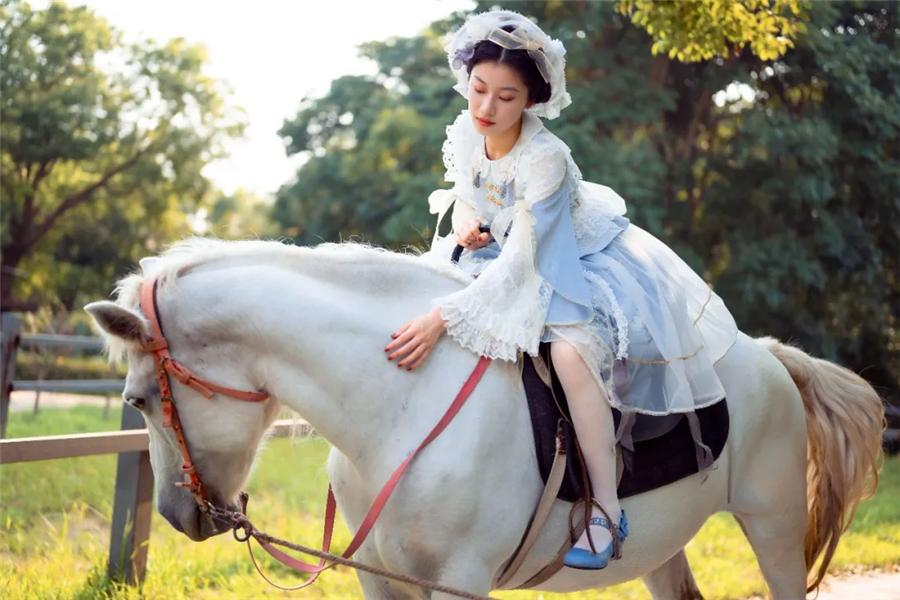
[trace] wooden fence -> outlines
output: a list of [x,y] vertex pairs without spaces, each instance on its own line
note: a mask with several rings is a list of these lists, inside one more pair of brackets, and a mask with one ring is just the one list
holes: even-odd
[[[0,440],[0,464],[5,464],[117,453],[118,459],[108,565],[108,576],[134,584],[143,580],[146,570],[151,518],[153,510],[153,477],[149,455],[149,437],[141,414],[126,403],[122,412],[121,431]],[[17,349],[21,347],[65,347],[96,350],[102,348],[102,339],[83,336],[21,335],[21,319],[16,315],[4,312],[0,324],[2,379],[0,383],[0,438],[5,438],[11,391],[35,391],[89,393],[118,393],[124,389],[124,380],[20,381],[14,380]],[[274,424],[274,437],[287,437],[294,423],[290,420],[280,420]]]

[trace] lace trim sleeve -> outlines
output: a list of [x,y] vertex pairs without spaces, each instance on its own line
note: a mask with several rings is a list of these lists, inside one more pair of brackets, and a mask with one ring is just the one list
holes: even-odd
[[442,146],[442,155],[445,172],[444,179],[448,182],[459,183],[468,180],[467,170],[471,168],[471,160],[472,154],[478,143],[478,135],[473,126],[468,111],[462,111],[450,126],[446,127],[446,138]]
[[492,230],[496,239],[503,240],[505,231],[511,232],[504,242],[501,254],[486,267],[479,277],[466,288],[449,296],[434,300],[432,305],[440,308],[449,334],[463,346],[483,356],[510,361],[517,360],[519,353],[537,354],[553,289],[541,276],[536,266],[537,236],[532,208],[535,203],[553,197],[565,180],[567,169],[566,156],[555,148],[537,144],[536,148],[521,157],[519,165],[529,165],[526,177],[521,180],[523,193],[513,206],[501,211],[493,221]]
[[520,350],[536,356],[552,291],[538,274],[534,264],[534,218],[526,201],[517,201],[510,234],[499,257],[491,262],[477,279],[464,289],[445,297],[433,300],[432,307],[439,307],[446,324],[448,334],[464,347],[482,356],[509,361],[517,361]]

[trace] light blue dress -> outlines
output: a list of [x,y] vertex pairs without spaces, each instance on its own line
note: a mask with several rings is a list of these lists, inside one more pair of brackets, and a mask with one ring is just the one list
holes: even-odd
[[[477,134],[466,111],[449,128],[444,150],[445,178],[455,184],[452,190],[437,191],[429,200],[439,220],[452,204],[454,228],[472,218],[491,225],[494,241],[486,248],[464,253],[459,266],[474,277],[472,283],[461,291],[433,301],[447,322],[447,332],[466,348],[494,359],[517,360],[523,352],[535,356],[539,343],[566,340],[576,348],[615,407],[626,413],[664,414],[694,411],[723,399],[725,392],[713,366],[735,342],[738,330],[730,313],[712,289],[664,244],[626,219],[623,200],[608,188],[583,181],[567,147],[532,114],[524,113],[521,136],[513,149],[499,161],[487,160],[483,137]],[[427,258],[446,262],[455,244],[453,234],[441,239],[437,234]]]

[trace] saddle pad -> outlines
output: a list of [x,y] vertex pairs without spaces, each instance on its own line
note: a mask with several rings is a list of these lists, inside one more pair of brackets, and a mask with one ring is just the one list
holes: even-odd
[[[687,418],[682,415],[659,417],[638,414],[634,429],[634,453],[624,461],[631,469],[626,468],[618,487],[619,498],[626,498],[668,485],[698,472],[697,455]],[[543,482],[547,482],[555,453],[557,429],[562,428],[568,461],[565,476],[557,498],[569,502],[574,502],[584,497],[585,487],[582,463],[576,444],[574,429],[569,422],[568,405],[557,376],[551,367],[552,391],[539,376],[531,358],[526,355],[522,374],[531,420],[538,466]],[[710,448],[714,460],[718,459],[726,443],[729,429],[729,416],[726,399],[696,412],[701,430],[701,439]],[[543,345],[541,353],[545,358],[545,364],[550,365],[549,346]],[[621,417],[621,412],[612,409],[616,425]],[[622,453],[631,453],[627,449],[621,448]],[[654,419],[666,420],[657,423]]]

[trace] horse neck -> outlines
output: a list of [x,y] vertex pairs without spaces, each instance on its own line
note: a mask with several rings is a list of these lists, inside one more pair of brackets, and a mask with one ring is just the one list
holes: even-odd
[[433,363],[410,374],[387,360],[383,350],[392,333],[410,319],[429,310],[431,298],[460,289],[462,283],[406,261],[374,256],[364,262],[334,261],[310,251],[309,256],[288,266],[240,267],[214,271],[215,287],[198,282],[200,289],[219,289],[208,302],[221,301],[223,289],[233,310],[225,322],[246,339],[242,343],[261,372],[255,374],[273,397],[299,414],[323,436],[362,469],[366,460],[377,460],[379,445],[401,441],[400,436],[384,434],[406,425],[416,431],[418,421],[433,422],[433,410],[426,403],[409,401],[414,397],[428,399],[427,387],[440,384]]

